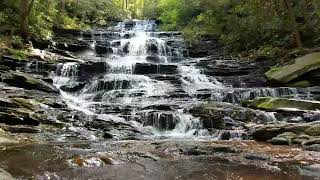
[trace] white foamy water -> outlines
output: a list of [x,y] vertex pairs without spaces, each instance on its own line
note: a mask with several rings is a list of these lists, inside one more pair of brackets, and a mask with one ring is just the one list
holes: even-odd
[[171,138],[180,139],[193,138],[191,139],[198,138],[202,138],[200,137],[204,133],[198,130],[200,130],[202,126],[201,122],[199,118],[196,118],[189,114],[183,112],[183,110],[177,110],[173,116],[174,119],[177,123],[174,129],[170,130],[160,131],[157,128],[153,127],[149,127],[149,129],[155,137],[164,137]]
[[199,69],[198,69],[193,66],[180,66],[179,69],[180,73],[182,77],[181,79],[184,85],[184,90],[188,92],[190,95],[194,95],[197,94],[197,91],[200,90],[220,89],[224,87],[222,83],[221,83],[215,79],[211,80],[209,80],[207,76],[201,73]]

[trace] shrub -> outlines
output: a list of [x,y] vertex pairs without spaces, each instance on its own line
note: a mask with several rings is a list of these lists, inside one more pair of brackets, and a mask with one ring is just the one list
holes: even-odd
[[11,40],[13,48],[17,48],[18,49],[22,48],[24,43],[23,44],[23,39],[19,36],[12,36]]
[[24,50],[9,49],[8,48],[8,53],[13,57],[19,60],[22,60],[27,59],[27,52]]

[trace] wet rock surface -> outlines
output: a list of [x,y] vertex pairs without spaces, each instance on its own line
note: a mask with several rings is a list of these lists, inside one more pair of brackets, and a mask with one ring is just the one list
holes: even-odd
[[[232,177],[247,179],[256,178],[269,177],[273,179],[294,179],[298,178],[309,179],[316,179],[318,174],[317,165],[319,162],[319,154],[315,152],[304,151],[298,148],[289,148],[286,146],[274,146],[248,141],[241,142],[237,141],[225,142],[187,142],[139,141],[120,141],[116,142],[110,141],[102,142],[62,143],[54,144],[26,145],[19,148],[15,148],[15,152],[8,150],[3,151],[0,156],[2,164],[9,164],[15,161],[15,168],[6,168],[5,170],[12,174],[15,174],[14,178],[27,178],[33,176],[40,178],[48,177],[55,178],[88,178],[93,177],[105,179],[116,179],[137,178],[160,179],[183,178],[183,179],[216,178],[223,179],[230,178],[232,172]],[[293,167],[299,167],[313,173],[302,175],[304,173]],[[27,154],[34,154],[34,159],[24,155],[27,149]],[[25,166],[26,162],[34,164],[32,166]],[[292,169],[289,174],[285,173],[288,169]],[[51,162],[42,160],[52,158]],[[107,169],[109,173],[101,173],[106,171]],[[296,159],[292,162],[290,159]],[[43,155],[44,151],[47,155]]]
[[18,72],[7,72],[9,73],[1,74],[1,81],[5,83],[12,86],[23,88],[30,90],[37,90],[52,93],[57,93],[58,91],[55,87],[41,80],[28,75],[24,73]]

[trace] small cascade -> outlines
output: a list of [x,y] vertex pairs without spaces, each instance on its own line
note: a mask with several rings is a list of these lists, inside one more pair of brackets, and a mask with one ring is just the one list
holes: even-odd
[[59,63],[57,67],[56,74],[63,77],[76,77],[78,74],[78,69],[79,65],[77,63],[69,62],[67,63]]
[[183,83],[185,91],[186,91],[190,94],[188,95],[196,95],[199,90],[208,90],[219,89],[223,88],[223,85],[215,79],[211,80],[208,79],[208,77],[202,74],[201,73],[199,69],[197,69],[193,66],[180,66],[179,69],[181,76],[181,80]]
[[293,98],[299,98],[299,95],[301,95],[296,88],[282,87],[284,88],[254,88],[250,89],[236,88],[232,88],[219,90],[214,93],[212,93],[212,95],[211,99],[216,101],[220,101],[232,103],[236,103],[237,104],[244,100],[249,100],[254,99],[260,97],[272,97]]
[[152,134],[159,137],[182,138],[191,137],[196,137],[198,134],[199,138],[203,133],[199,133],[201,132],[200,130],[202,126],[199,118],[196,118],[189,114],[183,113],[183,110],[177,110],[171,117],[169,122],[167,121],[165,129],[161,128],[162,129],[156,128],[164,121],[161,121],[161,113],[155,120],[155,126],[152,126],[151,131],[152,129]]
[[54,84],[58,89],[64,85],[71,84],[75,82],[78,75],[78,70],[79,66],[77,63],[71,62],[67,62],[69,63],[60,63],[57,65],[56,72],[55,71],[56,76],[53,78]]

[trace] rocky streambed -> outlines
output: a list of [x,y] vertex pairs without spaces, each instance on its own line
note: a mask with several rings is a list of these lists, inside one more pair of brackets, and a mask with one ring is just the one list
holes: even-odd
[[[307,67],[298,68],[302,58],[296,60],[296,64],[286,67],[286,73],[282,74],[274,68],[266,73],[274,63],[267,61],[257,61],[238,59],[231,56],[213,39],[204,39],[199,46],[188,46],[184,42],[180,32],[156,32],[154,21],[125,21],[115,27],[89,32],[59,30],[53,42],[34,42],[27,59],[21,60],[8,55],[3,56],[0,62],[1,81],[0,86],[0,146],[2,147],[0,157],[0,175],[8,179],[12,178],[25,179],[191,179],[314,179],[320,178],[320,104],[319,100],[320,94],[319,81],[315,78],[310,79],[310,73],[316,77],[316,55],[306,56],[308,60]],[[295,87],[305,81],[308,81],[308,86]],[[289,74],[299,72],[298,78]],[[285,78],[286,82],[278,80],[280,76]]]

